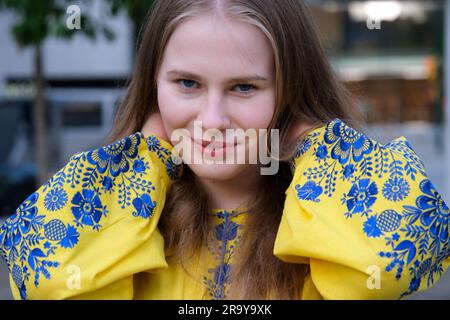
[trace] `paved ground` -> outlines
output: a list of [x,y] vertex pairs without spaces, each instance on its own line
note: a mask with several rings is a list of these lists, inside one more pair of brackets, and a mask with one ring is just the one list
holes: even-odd
[[[450,190],[446,189],[445,170],[450,170],[443,164],[450,163],[450,159],[445,161],[443,153],[439,151],[443,149],[434,144],[434,131],[431,127],[421,124],[409,124],[402,127],[394,126],[371,127],[367,131],[370,136],[379,142],[386,143],[396,137],[403,135],[407,138],[423,161],[430,179],[446,200],[450,205]],[[431,289],[425,292],[413,295],[408,299],[450,299],[450,271],[447,271],[436,285]],[[0,258],[0,300],[5,299],[11,299],[7,270],[4,263]]]
[[6,265],[3,260],[0,259],[0,300],[8,300],[12,298],[9,287],[8,272]]

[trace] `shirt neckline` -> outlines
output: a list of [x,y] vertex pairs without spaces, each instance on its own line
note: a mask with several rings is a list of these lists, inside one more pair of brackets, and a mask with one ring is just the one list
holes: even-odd
[[239,207],[232,209],[212,208],[209,212],[209,214],[220,218],[223,218],[228,215],[230,217],[235,217],[243,214],[247,214],[251,212],[246,208],[248,207],[241,206],[243,207]]

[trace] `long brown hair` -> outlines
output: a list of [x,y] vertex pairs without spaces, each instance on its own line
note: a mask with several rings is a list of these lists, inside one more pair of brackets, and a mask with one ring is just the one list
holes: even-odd
[[[293,178],[289,162],[293,157],[294,145],[287,145],[289,126],[297,119],[319,126],[335,117],[352,122],[350,100],[347,92],[334,75],[321,45],[308,7],[300,0],[157,0],[149,12],[148,22],[142,34],[134,71],[125,96],[117,112],[112,132],[109,138],[111,142],[140,130],[146,119],[153,111],[158,110],[156,79],[166,44],[178,24],[188,18],[202,13],[219,11],[229,17],[243,20],[259,28],[269,39],[274,51],[276,76],[276,103],[274,115],[268,129],[276,128],[280,130],[282,153],[279,172],[275,175],[264,176],[260,191],[248,209],[252,212],[247,218],[239,248],[230,276],[230,284],[227,298],[242,299],[298,299],[302,288],[302,282],[308,271],[308,265],[286,263],[273,256],[273,248],[285,200],[285,191]],[[167,196],[166,203],[158,226],[164,237],[170,263],[179,263],[183,266],[206,241],[211,230],[208,214],[210,209],[207,195],[196,180],[194,173],[185,165],[183,176],[173,184]]]

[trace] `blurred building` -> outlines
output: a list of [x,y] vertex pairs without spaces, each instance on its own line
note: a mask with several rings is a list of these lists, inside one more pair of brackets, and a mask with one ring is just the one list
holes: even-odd
[[[48,133],[51,171],[55,172],[75,153],[101,146],[111,126],[115,108],[123,93],[125,83],[133,64],[134,46],[134,37],[131,24],[125,13],[114,17],[104,17],[104,9],[101,1],[96,1],[88,8],[91,16],[105,19],[109,27],[114,31],[115,38],[112,42],[100,35],[94,41],[80,34],[69,40],[49,39],[43,45],[43,64],[46,86],[46,98]],[[37,167],[35,161],[35,149],[32,117],[33,77],[34,68],[33,51],[29,48],[20,48],[15,42],[11,34],[11,28],[15,18],[10,12],[0,11],[0,100],[0,134],[5,138],[0,139],[0,214],[10,214],[36,187]]]
[[332,1],[328,0],[316,1],[310,0],[316,20],[322,36],[322,41],[329,53],[336,71],[352,92],[356,103],[367,122],[442,121],[443,115],[440,95],[442,79],[440,71],[443,51],[443,1]]

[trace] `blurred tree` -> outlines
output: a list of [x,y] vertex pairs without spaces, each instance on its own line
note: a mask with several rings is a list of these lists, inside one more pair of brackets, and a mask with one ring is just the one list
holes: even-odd
[[[76,34],[83,34],[91,38],[95,38],[98,33],[102,33],[108,39],[113,39],[114,35],[112,31],[99,19],[95,19],[88,15],[89,10],[85,10],[81,14],[73,16],[73,19],[79,19],[80,27],[72,29],[67,26],[72,14],[68,8],[75,3],[68,0],[0,0],[0,10],[5,10],[10,11],[14,14],[16,19],[12,27],[12,34],[15,40],[20,47],[32,47],[34,51],[34,107],[33,122],[35,133],[35,147],[39,172],[38,180],[39,186],[49,178],[48,148],[46,118],[45,87],[42,60],[42,47],[45,40],[50,37],[70,38]],[[85,0],[82,5],[89,5],[90,0]]]

